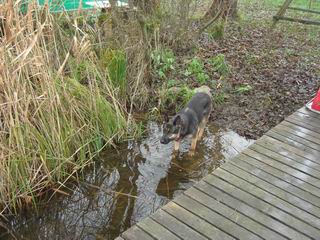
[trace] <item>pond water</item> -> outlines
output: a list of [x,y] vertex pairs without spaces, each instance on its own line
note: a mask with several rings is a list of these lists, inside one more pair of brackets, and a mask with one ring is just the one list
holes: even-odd
[[[104,239],[113,239],[133,224],[149,215],[176,196],[180,194],[220,165],[224,160],[232,157],[250,145],[253,141],[242,138],[234,132],[218,128],[212,125],[207,126],[203,139],[198,144],[196,154],[192,157],[187,156],[190,140],[184,140],[181,145],[181,153],[174,158],[172,154],[173,148],[172,144],[162,145],[159,141],[162,131],[161,126],[154,122],[149,122],[146,137],[139,141],[130,141],[119,146],[117,150],[108,150],[100,155],[99,160],[89,169],[83,173],[83,182],[69,186],[68,195],[59,195],[50,200],[48,204],[40,208],[39,212],[26,212],[10,220],[9,227],[16,239],[51,239],[75,239],[79,240]],[[11,235],[0,233],[0,239],[15,239]]]

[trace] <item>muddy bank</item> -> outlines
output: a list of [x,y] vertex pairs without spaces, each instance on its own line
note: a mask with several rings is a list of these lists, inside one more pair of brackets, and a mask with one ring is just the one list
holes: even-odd
[[210,44],[202,43],[207,53],[215,54],[223,52],[232,67],[232,73],[226,80],[235,88],[242,85],[248,85],[252,89],[244,93],[234,92],[228,92],[228,98],[225,103],[217,108],[213,118],[214,122],[222,126],[226,126],[231,128],[241,135],[252,138],[257,138],[284,119],[284,118],[310,100],[320,86],[320,62],[319,41],[315,41],[310,35],[310,31],[299,25],[296,26],[296,32],[286,32],[282,31],[283,26],[279,26],[276,30],[272,31],[266,25],[253,26],[249,25],[245,28],[239,30],[239,25],[236,24],[228,26],[225,39],[219,43],[219,47],[210,47]]

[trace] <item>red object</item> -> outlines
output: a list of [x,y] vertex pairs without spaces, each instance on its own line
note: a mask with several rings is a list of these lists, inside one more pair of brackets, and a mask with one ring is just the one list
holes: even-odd
[[312,102],[311,108],[316,111],[320,111],[320,88]]

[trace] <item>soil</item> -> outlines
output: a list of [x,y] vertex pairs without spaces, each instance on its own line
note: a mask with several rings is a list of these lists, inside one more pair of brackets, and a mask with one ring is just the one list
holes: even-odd
[[[218,53],[223,53],[232,70],[229,76],[225,80],[231,87],[226,93],[228,97],[224,103],[216,106],[211,118],[215,124],[232,129],[241,135],[249,138],[256,139],[306,103],[313,97],[320,86],[320,29],[299,24],[280,23],[271,31],[270,17],[268,21],[262,19],[245,24],[237,22],[230,23],[227,27],[224,38],[216,42],[211,40],[204,33],[199,42],[199,50],[196,55],[205,61]],[[246,92],[239,93],[234,90],[242,84],[249,85],[252,89]]]

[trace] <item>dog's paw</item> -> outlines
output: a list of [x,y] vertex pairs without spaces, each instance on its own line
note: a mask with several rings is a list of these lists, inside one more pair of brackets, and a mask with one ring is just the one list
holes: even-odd
[[188,154],[188,156],[193,157],[195,155],[195,151],[189,151]]

